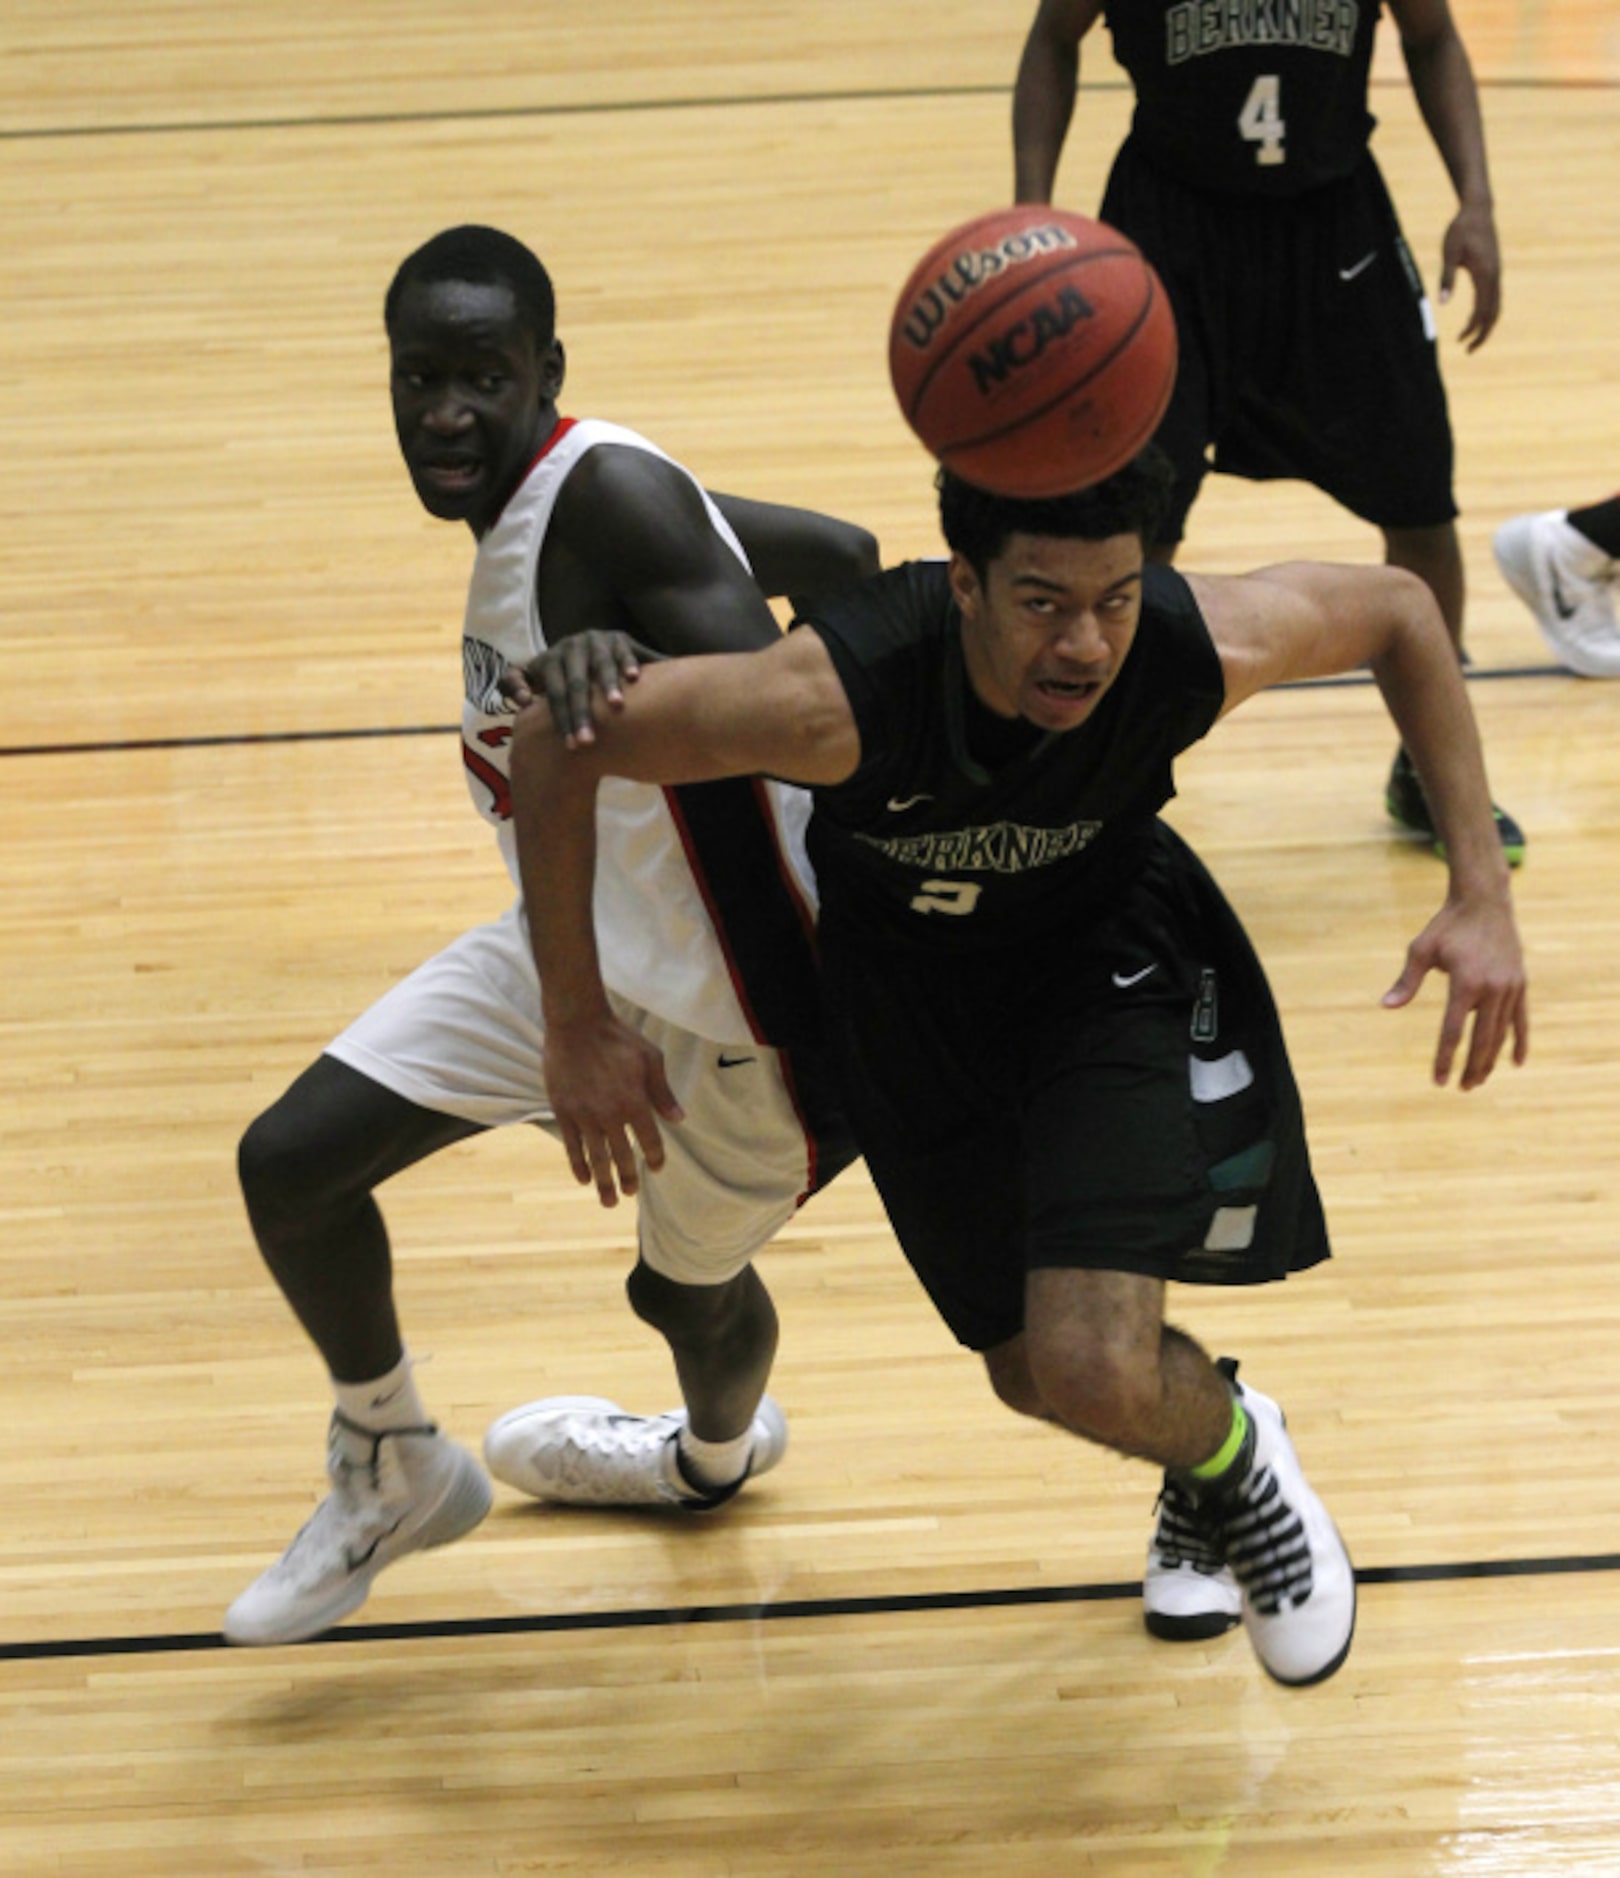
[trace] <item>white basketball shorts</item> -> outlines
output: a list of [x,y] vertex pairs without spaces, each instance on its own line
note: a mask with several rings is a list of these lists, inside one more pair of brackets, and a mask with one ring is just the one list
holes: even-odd
[[[814,1182],[813,1144],[790,1092],[777,1050],[763,1045],[723,1046],[692,1034],[610,992],[616,1014],[661,1051],[671,1087],[686,1114],[681,1124],[660,1123],[667,1159],[658,1173],[643,1172],[638,1200],[639,1251],[649,1266],[677,1283],[712,1285],[732,1279],[790,1218]],[[489,924],[473,928],[394,987],[328,1046],[327,1053],[414,1104],[490,1127],[530,1122],[558,1135],[544,1084],[542,1023],[538,979],[520,904]]]

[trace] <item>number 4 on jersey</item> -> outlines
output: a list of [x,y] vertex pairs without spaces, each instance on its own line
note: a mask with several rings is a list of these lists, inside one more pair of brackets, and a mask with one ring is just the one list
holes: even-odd
[[1280,111],[1280,80],[1277,74],[1262,74],[1255,79],[1237,120],[1241,137],[1256,144],[1255,161],[1262,166],[1281,165],[1287,159],[1283,145],[1287,127]]

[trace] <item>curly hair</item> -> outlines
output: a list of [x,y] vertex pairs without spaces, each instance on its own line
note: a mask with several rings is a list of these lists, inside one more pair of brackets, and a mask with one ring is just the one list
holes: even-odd
[[942,467],[937,476],[941,526],[947,545],[966,559],[982,580],[1013,534],[1100,540],[1123,534],[1137,534],[1145,549],[1153,542],[1169,505],[1175,473],[1164,453],[1151,443],[1122,469],[1104,481],[1060,496],[1040,499],[1004,497],[979,488]]

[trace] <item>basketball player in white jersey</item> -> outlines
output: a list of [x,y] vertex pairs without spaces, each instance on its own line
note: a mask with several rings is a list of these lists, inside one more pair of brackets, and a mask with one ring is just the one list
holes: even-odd
[[[672,791],[627,784],[602,805],[597,924],[616,1015],[669,1066],[659,1114],[672,1125],[648,1143],[657,1181],[623,1183],[637,1195],[639,1256],[627,1285],[632,1309],[669,1342],[685,1406],[664,1416],[630,1416],[602,1398],[562,1398],[515,1411],[488,1430],[484,1453],[496,1475],[552,1501],[715,1507],[782,1457],[787,1428],[765,1389],[778,1337],[775,1313],[751,1257],[854,1154],[819,1061],[811,883],[802,848],[807,798],[777,785],[748,781]],[[415,489],[430,514],[467,523],[478,540],[463,637],[463,752],[469,787],[515,873],[507,766],[514,711],[498,680],[566,635],[594,627],[668,653],[754,649],[779,636],[766,598],[838,587],[878,568],[876,544],[863,530],[815,514],[708,495],[687,472],[631,431],[559,415],[564,366],[551,283],[532,252],[499,230],[462,226],[435,237],[403,262],[385,300],[397,435]],[[243,1137],[239,1170],[250,1219],[265,1262],[327,1365],[335,1398],[327,1451],[331,1490],[281,1558],[233,1602],[224,1625],[232,1642],[266,1644],[311,1638],[359,1607],[384,1565],[470,1531],[492,1504],[484,1468],[440,1432],[419,1395],[394,1308],[389,1240],[373,1190],[396,1172],[482,1129],[527,1121],[556,1130],[544,1083],[541,1002],[521,903],[426,963],[340,1035]],[[552,1049],[567,1048],[567,1015],[552,1014]]]

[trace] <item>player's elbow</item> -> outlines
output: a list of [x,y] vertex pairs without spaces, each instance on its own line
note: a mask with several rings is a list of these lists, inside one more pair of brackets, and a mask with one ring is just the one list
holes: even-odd
[[843,550],[849,584],[875,575],[881,571],[881,558],[877,537],[870,531],[850,523],[846,528],[847,541]]

